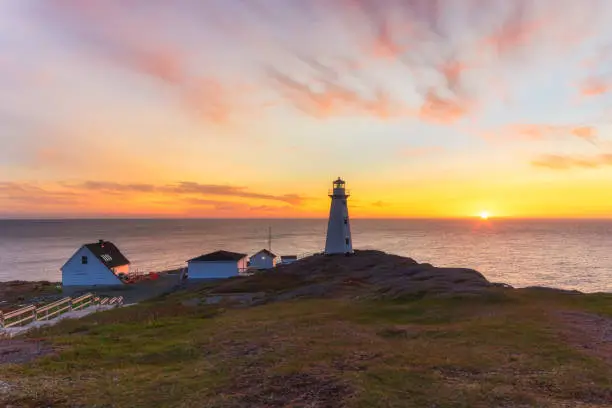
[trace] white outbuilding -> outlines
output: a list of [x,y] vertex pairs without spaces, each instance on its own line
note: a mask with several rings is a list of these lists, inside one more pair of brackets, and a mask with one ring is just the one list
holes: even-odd
[[247,254],[238,253],[221,250],[207,254],[188,260],[188,270],[187,274],[189,280],[196,279],[217,279],[238,276],[247,271]]
[[114,286],[123,284],[118,276],[120,273],[129,274],[130,262],[119,250],[113,243],[99,239],[98,243],[86,244],[80,247],[75,253],[61,268],[62,274],[62,287]]
[[250,257],[249,262],[249,267],[255,269],[270,269],[275,267],[277,262],[277,255],[266,249],[263,249],[258,252]]

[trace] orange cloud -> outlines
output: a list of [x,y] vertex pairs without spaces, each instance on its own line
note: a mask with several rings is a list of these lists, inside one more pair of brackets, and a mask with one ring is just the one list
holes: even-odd
[[86,181],[78,184],[65,184],[66,186],[79,189],[109,193],[156,193],[178,195],[207,195],[257,199],[262,200],[280,201],[292,205],[299,205],[304,202],[305,197],[295,194],[274,195],[251,192],[245,187],[240,186],[222,185],[202,184],[194,182],[180,182],[175,184],[161,185],[130,183],[123,183],[100,181]]
[[310,199],[304,196],[290,193],[277,195],[255,192],[240,186],[204,184],[192,182],[181,182],[172,184],[124,183],[104,181],[85,181],[80,183],[70,182],[59,182],[44,184],[21,182],[0,182],[0,215],[25,214],[70,214],[70,216],[97,215],[105,216],[116,215],[145,214],[159,216],[177,215],[190,216],[246,216],[269,215],[282,216],[292,214],[307,214],[308,209],[303,205]]
[[31,204],[35,203],[36,206],[45,207],[51,205],[73,205],[81,201],[80,195],[74,192],[61,189],[46,189],[32,183],[0,182],[0,201],[11,202],[18,206]]
[[554,170],[568,170],[574,168],[579,168],[594,169],[603,167],[612,166],[612,154],[599,154],[601,155],[589,156],[578,156],[556,155],[543,155],[532,162],[532,166],[546,168]]

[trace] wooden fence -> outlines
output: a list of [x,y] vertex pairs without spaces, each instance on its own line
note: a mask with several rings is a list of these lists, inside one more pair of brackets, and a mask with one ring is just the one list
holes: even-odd
[[119,305],[123,304],[123,296],[108,298],[109,297],[101,298],[89,293],[77,298],[73,298],[67,297],[46,305],[39,307],[32,305],[7,313],[0,312],[0,329],[25,325],[35,321],[44,321],[53,319],[71,311],[83,310],[88,307],[98,305]]

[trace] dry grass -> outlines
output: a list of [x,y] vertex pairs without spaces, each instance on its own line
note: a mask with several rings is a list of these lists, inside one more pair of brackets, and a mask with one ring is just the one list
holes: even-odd
[[17,406],[194,407],[526,407],[603,407],[612,404],[612,370],[607,363],[566,343],[555,312],[565,310],[611,313],[605,295],[571,295],[526,291],[494,290],[482,296],[455,296],[387,301],[305,300],[274,303],[259,307],[225,310],[209,306],[183,306],[185,293],[132,307],[98,314],[78,321],[67,321],[33,336],[50,338],[58,352],[25,365],[0,365],[0,377],[12,387],[0,397],[0,403]]

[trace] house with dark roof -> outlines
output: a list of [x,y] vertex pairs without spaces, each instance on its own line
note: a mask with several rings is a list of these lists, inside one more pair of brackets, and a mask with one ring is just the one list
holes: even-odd
[[249,267],[255,269],[270,269],[276,266],[277,255],[266,249],[263,249],[251,256],[249,260]]
[[297,261],[297,255],[282,255],[281,258],[280,263],[283,265],[292,263]]
[[75,286],[82,287],[123,285],[122,281],[118,278],[119,273],[129,274],[130,262],[112,242],[100,240],[97,243],[85,244],[78,249],[61,268],[62,274],[62,287],[68,287]]
[[221,250],[206,254],[200,256],[187,261],[188,266],[187,275],[189,280],[198,279],[218,279],[238,276],[246,271],[247,267],[247,254],[238,253]]

